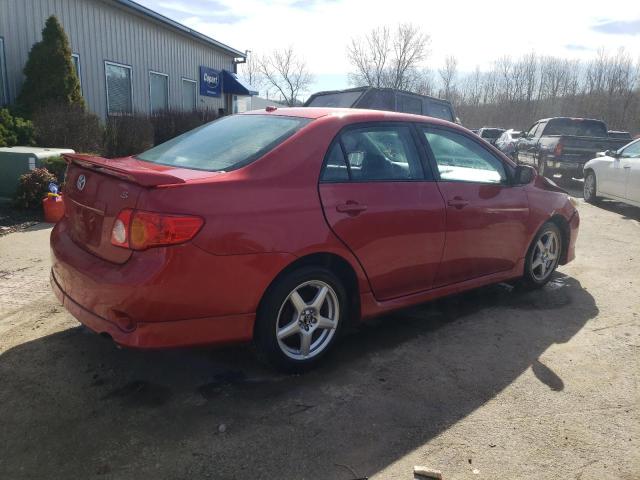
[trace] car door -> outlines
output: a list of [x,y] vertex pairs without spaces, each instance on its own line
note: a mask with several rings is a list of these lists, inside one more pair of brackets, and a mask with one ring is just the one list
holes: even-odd
[[621,150],[620,161],[625,178],[625,191],[623,197],[634,202],[640,202],[640,140],[637,140]]
[[535,146],[534,139],[536,130],[537,130],[539,123],[536,123],[519,139],[517,147],[517,157],[519,163],[531,165],[536,165],[533,161],[533,150]]
[[596,173],[597,188],[600,193],[623,198],[625,194],[625,171],[622,167],[621,159],[617,156],[611,156],[607,155],[598,162],[598,166]]
[[342,131],[334,140],[328,152],[320,179],[319,190],[325,216],[332,230],[356,256],[367,274],[373,293],[378,300],[385,300],[429,289],[433,283],[444,248],[445,228],[444,201],[436,184],[425,168],[426,162],[416,145],[415,133],[410,125],[399,123],[382,123],[378,122],[350,127]]
[[505,164],[485,146],[470,135],[445,127],[421,127],[425,146],[434,169],[438,185],[446,203],[446,237],[444,254],[433,286],[441,286],[461,282],[469,279],[513,269],[525,250],[528,239],[526,228],[529,212],[528,200],[523,187],[511,185]]

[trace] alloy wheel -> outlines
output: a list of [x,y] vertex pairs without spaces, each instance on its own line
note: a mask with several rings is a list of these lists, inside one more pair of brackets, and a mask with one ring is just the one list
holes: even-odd
[[541,282],[545,280],[553,272],[559,261],[560,246],[560,242],[556,232],[549,230],[542,234],[536,243],[532,256],[531,273],[535,280]]
[[585,201],[589,201],[595,197],[595,188],[596,190],[595,181],[595,176],[590,172],[586,177],[584,181],[584,190],[583,194]]
[[281,351],[287,356],[295,360],[305,360],[310,359],[318,355],[328,347],[336,331],[340,317],[340,306],[336,292],[329,284],[319,280],[312,280],[303,283],[294,288],[285,299],[279,310],[276,325],[276,337]]

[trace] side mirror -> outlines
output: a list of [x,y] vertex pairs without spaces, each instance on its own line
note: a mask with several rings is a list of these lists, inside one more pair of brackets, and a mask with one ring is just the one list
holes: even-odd
[[531,183],[535,177],[537,173],[533,167],[526,165],[518,165],[515,170],[514,177],[514,184],[519,185],[525,185]]
[[617,152],[619,151],[609,150],[607,150],[603,153],[607,156],[611,157],[615,159],[619,159],[621,155]]

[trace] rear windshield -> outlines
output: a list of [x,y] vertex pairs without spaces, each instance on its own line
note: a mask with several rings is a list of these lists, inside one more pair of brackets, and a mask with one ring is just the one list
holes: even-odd
[[582,136],[603,137],[607,137],[608,133],[604,123],[596,120],[574,119],[570,119],[553,119],[549,121],[543,133],[545,135],[567,135]]
[[140,154],[137,158],[146,161],[183,168],[212,171],[226,171],[239,168],[255,160],[274,148],[311,120],[303,118],[265,115],[235,115],[220,119],[197,128],[172,139]]
[[352,107],[356,101],[361,95],[363,91],[357,91],[353,92],[348,92],[332,93],[315,96],[306,106],[309,107],[340,107],[345,108]]
[[485,138],[498,138],[504,131],[505,130],[495,129],[486,129],[482,130],[482,137]]

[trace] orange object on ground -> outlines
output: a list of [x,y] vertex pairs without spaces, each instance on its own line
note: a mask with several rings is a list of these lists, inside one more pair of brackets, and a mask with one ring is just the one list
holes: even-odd
[[63,199],[61,195],[50,195],[46,197],[42,200],[43,205],[45,222],[52,223],[56,223],[63,218],[64,214],[64,203]]

